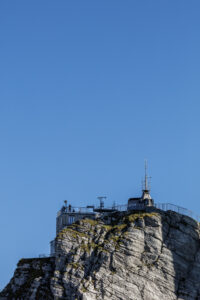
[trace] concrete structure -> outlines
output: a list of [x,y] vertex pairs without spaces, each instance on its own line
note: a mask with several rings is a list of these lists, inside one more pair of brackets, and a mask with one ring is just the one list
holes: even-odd
[[79,208],[73,207],[70,205],[67,206],[67,202],[65,200],[65,205],[58,211],[56,221],[56,234],[61,231],[64,227],[68,226],[77,221],[86,218],[90,218],[94,219],[96,214],[94,211],[94,206],[80,207]]
[[[68,206],[66,200],[64,201],[65,205],[58,211],[56,221],[56,235],[64,228],[79,220],[86,218],[94,219],[96,215],[96,212],[94,212],[94,206],[81,207],[77,208],[78,207],[73,207],[69,204]],[[50,242],[50,254],[51,256],[55,256],[56,248],[56,241],[55,239]]]

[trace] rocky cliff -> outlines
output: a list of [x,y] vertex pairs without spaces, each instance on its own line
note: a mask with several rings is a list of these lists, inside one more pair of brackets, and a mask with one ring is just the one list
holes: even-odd
[[61,231],[57,237],[57,258],[24,259],[19,262],[14,275],[10,282],[0,295],[0,299],[71,299],[94,300],[98,299],[113,300],[171,300],[177,299],[188,300],[195,300],[200,299],[200,228],[198,223],[191,218],[172,212],[155,211],[150,213],[145,212],[125,214],[121,213],[116,214],[111,217],[97,220],[83,220]]

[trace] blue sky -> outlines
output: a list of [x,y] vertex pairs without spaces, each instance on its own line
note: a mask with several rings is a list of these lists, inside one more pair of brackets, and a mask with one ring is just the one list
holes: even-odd
[[49,0],[37,1],[11,1],[0,1],[0,139],[1,143],[0,152],[0,197],[1,201],[0,218],[1,245],[0,250],[0,289],[8,282],[19,259],[23,257],[34,257],[41,253],[49,253],[49,241],[55,237],[55,219],[57,210],[61,207],[63,200],[67,199],[75,206],[97,203],[96,197],[103,194],[108,197],[107,204],[111,205],[114,201],[121,204],[126,203],[129,196],[138,196],[141,192],[141,181],[144,171],[144,158],[149,160],[149,172],[152,177],[152,195],[156,202],[169,202],[189,208],[200,215],[200,201],[198,196],[200,157],[199,129],[200,91],[199,85],[200,73],[200,34],[199,1],[155,1],[118,0],[84,1]]

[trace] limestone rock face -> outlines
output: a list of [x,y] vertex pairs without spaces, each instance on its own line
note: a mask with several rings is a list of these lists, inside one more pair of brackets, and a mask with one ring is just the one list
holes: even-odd
[[20,261],[13,277],[8,285],[0,294],[0,299],[46,299],[87,300],[171,300],[200,300],[200,228],[198,223],[192,219],[174,212],[152,211],[154,212],[117,213],[104,219],[94,220],[82,220],[62,230],[56,238],[57,249],[55,258],[25,259]]

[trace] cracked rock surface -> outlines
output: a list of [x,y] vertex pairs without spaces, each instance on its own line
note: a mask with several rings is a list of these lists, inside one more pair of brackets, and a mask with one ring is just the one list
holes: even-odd
[[82,220],[63,229],[56,238],[56,258],[46,258],[24,259],[19,261],[17,268],[11,281],[0,294],[0,299],[32,299],[101,300],[176,300],[200,300],[200,228],[198,223],[190,218],[171,211],[165,212],[159,210],[150,212],[115,213],[106,218],[95,220]]

